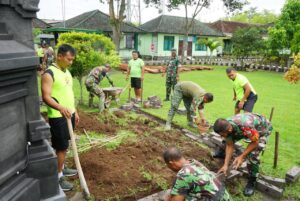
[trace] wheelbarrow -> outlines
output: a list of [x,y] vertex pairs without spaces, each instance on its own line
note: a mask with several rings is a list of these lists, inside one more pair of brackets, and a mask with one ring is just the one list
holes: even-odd
[[120,94],[124,91],[123,88],[119,87],[108,87],[106,88],[102,88],[103,91],[107,100],[113,100],[117,102],[118,105],[120,98]]

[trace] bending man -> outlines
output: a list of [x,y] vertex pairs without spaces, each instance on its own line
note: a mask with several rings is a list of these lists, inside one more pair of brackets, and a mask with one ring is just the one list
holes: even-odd
[[205,90],[195,83],[190,81],[182,81],[175,85],[174,89],[174,93],[172,97],[171,103],[171,107],[168,114],[166,125],[165,129],[167,130],[171,129],[171,123],[176,112],[182,100],[183,100],[185,108],[186,108],[187,114],[188,125],[192,127],[198,127],[194,124],[193,120],[193,116],[197,116],[195,114],[197,109],[198,109],[201,122],[201,123],[205,123],[206,122],[203,111],[204,107],[204,104],[209,103],[213,101],[213,95],[210,93],[206,93]]
[[245,159],[247,159],[247,166],[249,174],[249,179],[244,191],[244,196],[252,196],[254,192],[254,189],[259,171],[259,166],[260,162],[259,155],[262,150],[264,146],[259,146],[267,143],[267,139],[273,129],[271,123],[264,117],[258,114],[247,113],[243,114],[239,114],[229,118],[225,119],[220,118],[215,121],[214,127],[214,131],[219,134],[226,139],[226,155],[223,167],[218,172],[223,172],[226,176],[227,174],[229,163],[232,157],[234,149],[234,143],[242,139],[247,139],[251,140],[250,144],[247,147],[244,152],[233,161],[233,168],[238,169]]
[[87,77],[85,83],[87,91],[89,91],[89,106],[90,108],[93,104],[93,98],[95,95],[99,97],[99,109],[101,113],[104,110],[105,106],[105,95],[102,89],[100,88],[99,83],[106,77],[111,85],[113,86],[113,82],[112,81],[109,77],[107,73],[110,69],[110,65],[106,64],[105,66],[100,66],[93,68]]
[[191,201],[195,200],[212,201],[230,201],[232,200],[226,189],[224,184],[216,178],[215,173],[211,172],[204,166],[200,162],[193,160],[186,160],[182,155],[179,150],[173,147],[166,150],[163,154],[164,160],[168,167],[173,171],[177,173],[176,178],[170,193],[165,199],[165,201]]

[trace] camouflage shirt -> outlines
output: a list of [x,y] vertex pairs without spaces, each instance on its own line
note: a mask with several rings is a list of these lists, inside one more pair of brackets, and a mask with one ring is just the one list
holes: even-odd
[[205,198],[213,198],[221,188],[225,191],[223,192],[220,200],[231,200],[230,196],[224,188],[223,184],[216,178],[214,173],[209,171],[207,168],[200,163],[194,160],[191,160],[190,163],[184,165],[182,169],[177,173],[176,179],[172,188],[171,192],[171,196],[181,195],[184,196],[186,201],[192,201],[201,200]]
[[86,79],[86,85],[89,86],[93,84],[93,83],[98,84],[103,80],[106,75],[105,75],[102,73],[103,69],[103,67],[97,67],[93,68],[91,72],[89,74]]
[[173,58],[173,56],[168,63],[167,73],[167,77],[176,77],[177,75],[177,70],[180,64],[179,65],[179,61],[177,57]]
[[258,114],[250,113],[246,113],[242,114],[239,114],[234,116],[227,119],[232,126],[233,127],[233,131],[226,139],[227,143],[228,141],[235,142],[241,140],[239,139],[247,138],[251,140],[252,141],[258,141],[260,137],[267,136],[271,133],[272,129],[273,129],[271,123],[263,116]]

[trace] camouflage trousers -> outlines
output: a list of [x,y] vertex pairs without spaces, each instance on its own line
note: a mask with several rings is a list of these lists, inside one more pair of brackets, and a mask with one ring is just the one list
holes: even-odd
[[259,138],[259,143],[258,147],[248,154],[246,158],[248,172],[250,177],[258,177],[259,172],[260,158],[260,154],[264,149],[267,143],[267,140],[270,134],[270,133],[266,135]]
[[184,96],[183,95],[180,85],[175,85],[172,98],[171,101],[171,107],[168,113],[168,115],[167,122],[171,123],[175,115],[176,111],[177,111],[182,100],[183,100],[187,113],[187,118],[188,122],[193,122],[193,120],[192,116],[196,115],[195,114],[194,111],[191,110],[192,100],[193,100],[192,97],[188,97]]
[[86,79],[85,86],[86,84],[86,88],[89,92],[91,97],[92,96],[96,96],[95,95],[99,97],[105,97],[105,95],[103,91],[99,86],[99,85],[95,83],[95,78],[93,77],[89,77]]
[[172,89],[174,92],[174,88],[177,83],[176,77],[168,76],[166,78],[166,98],[169,99],[171,92]]

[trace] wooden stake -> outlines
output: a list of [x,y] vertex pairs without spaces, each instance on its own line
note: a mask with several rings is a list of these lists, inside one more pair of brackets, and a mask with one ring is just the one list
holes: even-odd
[[275,169],[277,166],[278,157],[278,153],[279,139],[279,132],[276,131],[275,134],[275,144],[274,159],[273,168]]
[[270,123],[272,120],[274,109],[274,107],[272,107],[269,119]]
[[68,128],[71,140],[73,152],[75,162],[78,173],[79,178],[81,187],[83,189],[85,198],[89,199],[90,198],[90,194],[84,175],[81,166],[78,153],[76,144],[73,131],[72,122],[71,124],[71,119],[67,119]]

